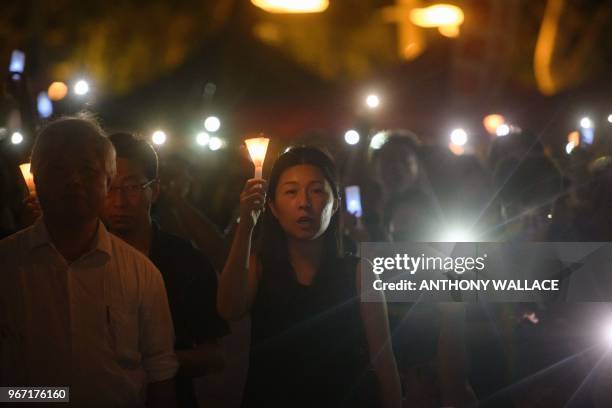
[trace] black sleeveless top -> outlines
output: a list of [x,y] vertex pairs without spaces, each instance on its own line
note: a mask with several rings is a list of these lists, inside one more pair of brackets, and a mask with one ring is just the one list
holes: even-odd
[[306,286],[299,283],[290,264],[264,264],[255,300],[251,310],[252,332],[249,370],[243,403],[244,407],[267,406],[306,407],[375,406],[375,381],[369,366],[369,360],[359,305],[360,301],[355,284],[357,258],[347,257],[333,259],[324,263],[311,285]]

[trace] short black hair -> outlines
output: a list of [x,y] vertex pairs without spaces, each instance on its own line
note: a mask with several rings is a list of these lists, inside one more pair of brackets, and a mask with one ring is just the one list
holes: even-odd
[[381,132],[384,136],[384,143],[377,149],[370,148],[368,152],[370,163],[374,163],[379,158],[382,151],[389,149],[394,149],[400,146],[406,146],[418,156],[421,148],[421,140],[416,134],[408,130],[400,129]]
[[118,158],[123,158],[137,162],[142,168],[148,180],[153,180],[158,178],[158,156],[155,150],[147,141],[137,138],[134,134],[123,132],[117,132],[109,136],[109,138],[115,148],[116,152]]

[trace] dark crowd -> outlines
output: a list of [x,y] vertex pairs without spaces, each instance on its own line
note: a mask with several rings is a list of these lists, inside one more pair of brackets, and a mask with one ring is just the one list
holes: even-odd
[[[361,283],[356,254],[359,242],[503,241],[508,242],[587,242],[611,240],[612,160],[596,146],[576,147],[563,163],[552,158],[536,135],[524,131],[493,139],[486,161],[470,155],[455,156],[445,148],[425,144],[409,131],[386,131],[382,145],[346,155],[333,145],[297,145],[268,155],[263,179],[256,179],[242,150],[213,183],[187,154],[158,152],[145,140],[127,132],[106,133],[92,116],[84,115],[54,119],[38,129],[30,160],[33,183],[27,185],[14,161],[1,160],[0,277],[0,386],[69,386],[72,406],[210,406],[519,407],[612,407],[610,356],[600,344],[595,321],[610,312],[608,304],[496,304],[359,302]],[[346,210],[344,189],[349,184],[360,186],[363,215]]]

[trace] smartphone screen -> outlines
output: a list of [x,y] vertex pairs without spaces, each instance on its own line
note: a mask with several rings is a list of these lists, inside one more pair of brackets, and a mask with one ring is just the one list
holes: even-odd
[[592,128],[582,128],[580,132],[581,136],[581,142],[589,145],[593,144],[594,140],[594,129]]
[[9,73],[23,73],[25,65],[25,55],[23,51],[17,50],[13,50],[11,57],[9,68]]
[[53,106],[46,92],[40,92],[37,97],[37,109],[39,114],[42,118],[46,118],[50,117],[53,113]]
[[345,187],[346,201],[346,207],[348,212],[358,217],[362,217],[362,209],[359,186],[355,185]]

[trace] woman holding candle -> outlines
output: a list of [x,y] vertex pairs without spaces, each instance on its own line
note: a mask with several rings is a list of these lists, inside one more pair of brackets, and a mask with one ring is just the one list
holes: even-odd
[[[374,303],[360,303],[360,280],[356,258],[342,256],[339,229],[339,195],[334,163],[325,153],[313,147],[298,147],[289,150],[279,157],[272,169],[267,191],[268,199],[266,204],[265,180],[257,179],[248,180],[241,196],[240,221],[229,256],[219,281],[218,309],[225,319],[237,319],[250,312],[252,324],[251,352],[249,372],[243,406],[262,406],[269,404],[281,406],[374,406],[399,407],[401,396],[399,381],[391,347],[384,299]],[[255,250],[251,249],[253,230],[264,208],[259,241]]]

